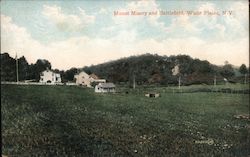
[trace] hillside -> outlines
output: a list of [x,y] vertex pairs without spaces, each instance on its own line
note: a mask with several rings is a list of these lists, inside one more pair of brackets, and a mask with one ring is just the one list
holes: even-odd
[[172,76],[172,70],[175,65],[179,64],[180,71],[182,79],[182,83],[187,85],[192,84],[201,84],[199,83],[213,84],[213,79],[216,74],[217,78],[217,82],[222,82],[224,77],[233,80],[235,71],[239,71],[237,69],[233,69],[231,64],[227,64],[226,68],[214,65],[205,60],[194,59],[187,55],[167,56],[162,56],[150,54],[143,54],[145,55],[134,56],[123,58],[105,63],[97,65],[93,65],[88,67],[85,67],[82,69],[88,73],[94,73],[101,77],[113,82],[118,83],[127,83],[132,84],[134,77],[137,84],[161,84],[166,85],[173,84],[177,84],[178,76]]
[[[213,84],[214,77],[216,74],[217,83],[223,83],[223,78],[227,78],[231,82],[243,82],[244,77],[239,71],[239,69],[228,63],[223,66],[217,66],[212,64],[205,60],[196,59],[191,57],[187,55],[167,56],[162,56],[155,54],[143,54],[145,55],[133,56],[112,61],[101,64],[83,67],[84,68],[78,69],[73,67],[70,69],[65,71],[56,69],[53,69],[57,72],[61,74],[62,80],[64,82],[73,81],[75,74],[79,71],[83,70],[89,74],[93,73],[109,81],[118,84],[122,84],[131,85],[134,79],[137,85],[155,84],[168,85],[176,85],[178,82],[178,78],[180,74],[181,77],[181,82],[185,85],[206,83],[204,84]],[[28,64],[28,63],[23,55],[21,58],[18,58],[18,65],[19,79],[20,81],[27,80],[31,80],[38,81],[40,77],[41,72],[48,68],[51,69],[52,65],[48,60],[44,59],[39,59],[33,64]],[[3,53],[1,56],[1,81],[16,81],[16,62],[14,58],[10,57],[8,53]],[[179,65],[180,73],[179,75],[173,76],[172,71],[175,65]]]

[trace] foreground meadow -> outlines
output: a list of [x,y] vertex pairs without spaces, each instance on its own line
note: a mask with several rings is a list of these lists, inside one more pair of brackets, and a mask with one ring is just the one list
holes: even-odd
[[[190,92],[176,93],[173,89],[165,88],[156,88],[138,89],[134,91],[125,88],[120,90],[120,92],[115,94],[95,94],[92,89],[78,87],[60,86],[51,86],[1,85],[2,145],[2,151],[4,155],[13,156],[89,156],[101,157],[104,156],[136,156],[162,157],[165,156],[206,156],[210,157],[215,156],[237,156],[241,157],[249,155],[249,121],[245,119],[237,119],[233,115],[248,114],[249,110],[249,94],[231,93],[201,92]],[[149,98],[144,96],[146,90],[162,93],[160,98]],[[191,89],[199,87],[185,87]]]

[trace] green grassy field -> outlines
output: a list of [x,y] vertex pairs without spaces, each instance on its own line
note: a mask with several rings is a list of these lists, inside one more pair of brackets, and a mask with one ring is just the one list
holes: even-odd
[[[202,157],[223,156],[228,157],[235,156],[244,157],[249,155],[249,133],[250,135],[249,121],[245,119],[237,119],[232,116],[239,114],[248,114],[249,108],[249,94],[211,93],[203,92],[187,93],[189,92],[179,93],[172,92],[173,88],[139,88],[133,92],[131,89],[121,88],[117,90],[121,93],[111,94],[100,94],[94,93],[93,89],[77,87],[61,86],[33,86],[1,85],[2,141],[2,153],[9,156],[88,156],[103,157],[122,156],[126,157],[131,156],[157,157],[170,156],[193,156]],[[150,98],[143,96],[146,91],[161,92],[161,97],[157,98]],[[186,91],[201,87],[199,86],[183,87]],[[130,91],[126,95],[124,91]],[[240,89],[237,84],[237,89]]]

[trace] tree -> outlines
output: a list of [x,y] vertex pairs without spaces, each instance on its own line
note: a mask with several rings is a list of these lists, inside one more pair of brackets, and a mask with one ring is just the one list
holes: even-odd
[[40,78],[40,73],[45,70],[47,69],[51,69],[51,64],[48,60],[42,59],[38,59],[35,64],[31,64],[30,67],[30,77],[31,75],[30,79],[35,79],[37,82]]
[[227,62],[225,62],[225,64],[222,68],[221,72],[220,73],[223,77],[228,78],[233,77],[235,74],[234,70],[232,66],[232,65]]
[[186,55],[179,55],[177,56],[176,57],[176,63],[180,65],[179,67],[180,69],[180,73],[184,75],[187,74],[191,74],[193,72],[192,65],[193,60],[190,56]]
[[41,72],[47,69],[51,69],[51,64],[48,60],[44,59],[38,59],[36,63],[35,62],[36,69],[37,67],[38,72]]
[[199,73],[203,74],[212,72],[213,69],[212,68],[209,62],[207,61],[198,61],[198,65],[196,71]]
[[65,71],[64,70],[60,70],[59,73],[61,77],[61,82],[64,83],[68,81],[65,79]]
[[29,66],[28,62],[27,62],[25,57],[23,55],[22,57],[18,59],[18,69],[19,79],[20,81],[25,80],[27,80],[29,76]]
[[64,77],[65,81],[73,81],[74,79],[74,75],[77,73],[78,69],[76,68],[72,68],[68,70],[64,73]]
[[240,73],[244,75],[247,74],[248,71],[246,65],[244,64],[242,64],[239,69]]
[[245,64],[242,64],[239,69],[240,73],[244,75],[244,77],[245,75],[244,80],[245,85],[247,81],[247,74],[248,70]]
[[14,58],[10,57],[8,53],[5,53],[1,54],[1,81],[16,81],[16,62]]

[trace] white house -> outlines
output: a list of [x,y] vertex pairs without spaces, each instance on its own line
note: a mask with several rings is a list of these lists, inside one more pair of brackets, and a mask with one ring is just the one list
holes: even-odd
[[41,71],[40,77],[40,81],[38,82],[42,83],[49,84],[54,84],[61,83],[61,78],[60,74],[54,72],[48,69],[46,70],[42,72]]
[[83,71],[79,73],[75,75],[74,76],[75,80],[76,78],[76,84],[79,85],[83,85],[89,87],[91,87],[90,82],[91,84],[89,77],[89,75]]
[[100,79],[94,74],[89,75],[83,71],[79,73],[74,76],[75,80],[76,78],[76,83],[77,85],[81,85],[89,87],[93,87],[91,85],[92,82],[96,82],[98,83],[102,82],[103,83],[107,81],[104,79]]
[[115,92],[115,85],[112,83],[99,83],[99,84],[95,86],[95,92],[100,93]]

